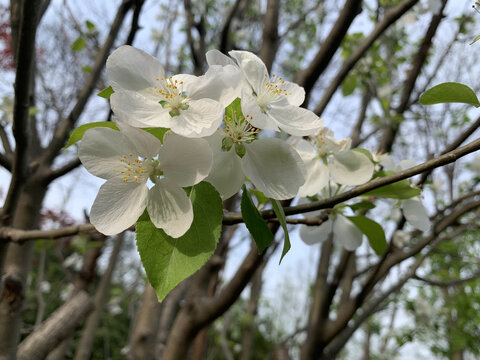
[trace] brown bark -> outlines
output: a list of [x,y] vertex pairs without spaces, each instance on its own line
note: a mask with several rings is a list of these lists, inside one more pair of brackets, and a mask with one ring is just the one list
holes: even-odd
[[85,317],[93,308],[93,302],[85,291],[81,291],[64,304],[58,309],[36,330],[27,337],[19,346],[17,359],[22,360],[36,360],[44,359],[50,350],[51,350],[64,339],[83,321]]
[[[5,273],[2,278],[3,284],[3,290],[0,299],[0,349],[2,349],[0,356],[0,360],[15,359],[17,345],[20,338],[21,320],[21,312],[25,295],[25,288],[26,282],[31,266],[34,246],[34,242],[30,242],[23,244],[10,244],[8,255],[5,265]],[[24,229],[38,228],[39,215],[46,189],[40,184],[34,184],[28,183],[20,197],[16,211],[14,223],[13,224],[15,228]]]
[[270,71],[276,56],[279,44],[278,24],[280,4],[280,0],[267,0],[267,5],[266,12],[264,17],[262,39],[262,46],[260,52],[260,57],[266,65],[268,71]]
[[347,0],[335,23],[313,59],[306,69],[298,73],[295,78],[296,82],[301,86],[303,86],[306,92],[306,101],[305,106],[307,105],[308,99],[315,84],[318,79],[328,66],[331,60],[339,47],[349,28],[356,16],[362,12],[362,1],[356,0]]
[[252,358],[254,347],[254,340],[256,327],[255,324],[255,319],[257,314],[259,301],[261,295],[263,282],[262,278],[263,276],[263,272],[267,263],[264,261],[260,267],[257,270],[251,282],[250,291],[250,296],[248,304],[247,313],[247,320],[242,330],[243,337],[242,338],[242,347],[241,360],[251,360]]
[[96,331],[103,311],[106,300],[107,300],[113,274],[124,239],[126,233],[121,233],[116,237],[110,258],[108,266],[103,275],[95,295],[94,304],[95,308],[88,318],[80,339],[74,359],[77,360],[86,360],[90,359],[91,354]]
[[161,306],[158,300],[154,290],[151,285],[147,281],[141,304],[138,310],[135,321],[135,325],[129,342],[128,349],[127,359],[132,360],[147,360],[154,359],[154,356],[156,337],[159,324],[160,310]]
[[[412,65],[404,82],[400,103],[394,112],[398,115],[403,114],[407,109],[409,105],[409,101],[417,79],[428,57],[429,51],[432,45],[433,40],[441,21],[443,18],[443,10],[445,7],[448,0],[443,0],[442,5],[442,9],[439,14],[433,16],[429,26],[418,51],[412,61]],[[400,124],[391,124],[384,129],[378,148],[378,152],[383,153],[390,153]]]

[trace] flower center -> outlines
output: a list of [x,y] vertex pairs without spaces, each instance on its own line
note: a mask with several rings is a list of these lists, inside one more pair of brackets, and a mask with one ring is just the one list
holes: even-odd
[[267,74],[265,74],[265,80],[264,87],[260,93],[256,97],[257,103],[261,109],[265,113],[271,109],[271,103],[276,101],[282,96],[286,96],[292,94],[287,92],[287,90],[284,86],[285,82],[282,78],[275,74],[272,74],[271,78],[268,78]]
[[169,109],[169,113],[171,117],[179,116],[182,110],[186,110],[189,108],[188,99],[187,93],[183,91],[183,81],[174,80],[171,76],[168,78],[156,78],[156,81],[160,82],[159,87],[155,87],[154,91],[161,96],[162,100],[159,101],[159,104],[164,108]]
[[131,153],[127,155],[123,155],[120,159],[122,166],[120,172],[123,176],[122,181],[127,182],[131,181],[137,184],[141,182],[146,182],[150,178],[152,182],[156,182],[157,177],[164,175],[160,168],[160,163],[158,159],[144,159]]
[[235,150],[237,154],[241,157],[245,154],[245,150],[244,143],[250,143],[256,139],[256,135],[260,130],[252,126],[249,121],[253,117],[247,114],[246,117],[238,116],[234,110],[232,117],[225,116],[224,118],[225,128],[224,132],[226,136],[222,141],[222,150],[226,151],[230,150],[232,146],[235,146]]

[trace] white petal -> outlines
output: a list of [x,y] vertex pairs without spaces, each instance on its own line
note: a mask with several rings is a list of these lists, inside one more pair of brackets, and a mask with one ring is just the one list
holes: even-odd
[[90,220],[97,230],[106,235],[111,235],[119,233],[133,225],[145,209],[147,200],[148,188],[144,183],[138,184],[131,181],[123,182],[121,177],[115,177],[103,184],[100,189],[91,209]]
[[304,161],[307,173],[306,174],[306,179],[305,184],[300,187],[298,194],[298,196],[312,196],[318,193],[328,184],[329,178],[329,171],[327,166],[323,163],[321,159],[317,158],[315,158],[308,160]]
[[219,102],[209,99],[202,99],[200,100],[191,100],[189,103],[189,109],[181,111],[179,116],[175,116],[170,127],[173,132],[186,137],[203,137],[211,135],[217,130],[223,118],[224,108]]
[[166,234],[174,238],[177,238],[185,234],[192,224],[193,218],[193,210],[191,202],[183,189],[174,183],[164,179],[159,181],[149,190],[147,208],[151,221],[155,226],[164,230]]
[[160,63],[157,59],[143,51],[127,45],[123,45],[116,50],[107,58],[106,67],[109,80],[112,86],[115,91],[122,89],[136,91],[144,89],[153,85],[156,78],[161,78],[165,76],[164,70]]
[[194,100],[205,98],[215,100],[221,103],[223,107],[227,107],[230,103],[238,97],[240,97],[242,85],[243,75],[238,66],[234,65],[221,66],[219,65],[212,65],[205,74],[195,79],[189,79],[188,82],[184,81],[188,97]]
[[260,139],[245,145],[246,149],[246,154],[242,159],[242,163],[245,175],[252,181],[254,185],[268,197],[280,200],[294,197],[298,192],[300,186],[304,184],[306,172],[304,164],[297,152],[288,144],[280,139],[272,138]]
[[272,104],[272,108],[267,111],[267,115],[275,121],[282,130],[292,135],[301,136],[311,135],[321,128],[323,124],[322,120],[310,110],[291,105],[279,107]]
[[422,204],[418,199],[405,199],[402,204],[403,213],[408,223],[414,227],[420,230],[425,232],[429,230],[431,226],[431,223],[428,216],[426,210]]
[[215,65],[219,65],[223,66],[230,65],[237,66],[233,60],[231,58],[224,54],[219,51],[219,50],[214,49],[209,51],[206,54],[206,59],[209,66]]
[[313,245],[327,240],[332,231],[333,222],[329,219],[323,223],[319,226],[310,226],[302,225],[300,228],[300,236],[303,241],[308,245]]
[[305,97],[305,92],[304,88],[300,86],[295,83],[287,81],[286,81],[282,84],[282,88],[284,88],[288,94],[286,98],[289,104],[296,106],[300,106],[304,101]]
[[348,185],[360,185],[370,180],[374,170],[374,166],[368,157],[361,153],[351,150],[335,153],[334,156],[329,163],[328,166],[332,180],[339,184]]
[[392,156],[391,156],[387,154],[384,154],[380,155],[380,160],[379,162],[385,170],[390,171],[394,171],[395,167],[395,162]]
[[262,112],[255,98],[251,94],[249,90],[243,89],[241,95],[241,104],[242,112],[244,116],[250,115],[251,117],[249,120],[252,125],[257,128],[265,130],[271,130],[280,131],[275,121]]
[[182,187],[190,186],[196,184],[206,178],[209,173],[212,166],[212,151],[208,143],[203,139],[186,138],[175,134],[166,134],[163,146],[159,153],[160,167],[164,174],[166,179]]
[[262,60],[252,53],[245,51],[230,51],[229,54],[231,56],[236,60],[247,80],[257,95],[262,92],[261,91],[265,86],[264,84],[266,79],[268,78],[268,73],[265,65]]
[[168,109],[164,109],[158,102],[146,97],[139,93],[131,91],[120,90],[111,95],[110,99],[112,110],[120,121],[128,123],[132,126],[141,127],[162,127],[169,128],[175,123],[174,118],[171,117]]
[[233,149],[226,152],[219,151],[214,154],[214,165],[209,175],[205,180],[209,182],[215,187],[220,194],[223,200],[227,199],[234,195],[239,191],[245,180],[245,176],[243,172],[241,160]]
[[308,141],[300,137],[296,137],[290,136],[287,141],[299,154],[304,161],[310,160],[316,157],[315,150],[312,144]]
[[143,157],[148,158],[152,158],[158,155],[159,152],[162,145],[160,140],[153,135],[144,130],[133,127],[125,123],[121,122],[116,123],[122,133],[125,134],[135,147],[137,151],[135,152]]
[[402,171],[407,169],[416,165],[416,164],[415,160],[409,159],[405,159],[407,160],[401,160],[397,165],[395,168],[395,171]]
[[363,233],[349,220],[345,217],[341,215],[337,215],[334,221],[333,228],[334,236],[334,240],[340,242],[343,247],[347,250],[352,251],[359,247],[362,243]]
[[136,147],[130,142],[126,136],[119,131],[108,128],[97,127],[86,131],[81,142],[80,142],[78,155],[82,163],[89,172],[96,176],[107,179],[117,176],[122,165],[120,161],[121,157],[130,153],[136,153]]

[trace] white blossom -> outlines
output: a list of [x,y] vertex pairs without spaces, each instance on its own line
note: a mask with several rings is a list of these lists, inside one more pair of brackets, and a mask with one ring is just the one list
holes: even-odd
[[[88,130],[85,134],[79,148],[79,158],[90,173],[107,180],[100,189],[91,209],[90,220],[97,230],[107,235],[116,234],[133,225],[146,208],[154,225],[173,237],[182,236],[189,228],[193,220],[193,211],[191,201],[182,188],[196,184],[206,177],[212,166],[212,153],[206,141],[202,139],[190,139],[171,133],[165,135],[163,144],[154,136],[143,130],[118,122],[119,131],[108,128],[99,127]],[[146,186],[149,180],[155,185],[150,188]]]
[[214,162],[211,172],[206,180],[210,182],[217,188],[223,199],[229,198],[239,191],[245,180],[245,175],[261,191],[268,197],[280,200],[294,197],[305,180],[305,167],[300,157],[292,147],[284,141],[276,138],[256,138],[257,130],[250,125],[251,118],[238,117],[234,114],[232,118],[225,118],[226,125],[225,130],[218,130],[216,134],[207,138],[213,150]]
[[[236,60],[238,70],[244,76],[240,88],[235,87],[237,94],[241,99],[242,113],[252,115],[251,124],[257,128],[267,130],[284,131],[290,134],[299,136],[310,135],[319,129],[323,123],[319,117],[309,110],[300,107],[305,98],[305,92],[303,88],[294,83],[284,80],[278,75],[269,76],[265,64],[255,54],[245,51],[230,51],[229,55]],[[207,61],[212,69],[224,66],[230,74],[235,72],[233,60],[217,51],[207,53]]]
[[333,137],[333,132],[327,128],[322,128],[318,133],[310,137],[311,141],[297,138],[292,138],[291,142],[305,163],[307,174],[305,184],[300,188],[298,196],[312,196],[318,193],[327,185],[330,178],[336,183],[344,185],[359,185],[368,181],[372,176],[374,169],[374,165],[366,155],[354,150],[350,150],[351,143],[351,139],[342,139],[338,141]]
[[221,123],[223,116],[224,107],[220,102],[213,99],[208,94],[217,92],[221,84],[211,81],[211,76],[205,77],[196,77],[192,75],[179,75],[167,77],[163,68],[157,59],[142,51],[133,47],[125,45],[120,47],[109,56],[106,65],[108,75],[111,85],[115,92],[110,97],[112,109],[116,116],[122,121],[138,127],[162,127],[171,129],[175,133],[187,137],[203,137],[213,134]]

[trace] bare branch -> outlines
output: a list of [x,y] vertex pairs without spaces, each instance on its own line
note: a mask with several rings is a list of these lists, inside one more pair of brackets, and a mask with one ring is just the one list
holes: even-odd
[[58,178],[62,176],[67,174],[81,165],[79,158],[76,158],[57,169],[50,169],[43,177],[44,180],[48,183],[49,183]]
[[295,76],[295,80],[299,85],[304,87],[306,94],[306,101],[304,106],[306,106],[312,89],[318,79],[327,67],[341,43],[354,19],[362,10],[362,1],[354,0],[346,0],[343,9],[340,13],[336,22],[313,59],[306,69],[300,72]]
[[414,279],[421,281],[429,285],[441,287],[448,287],[457,286],[462,284],[473,280],[477,280],[480,276],[480,270],[475,271],[471,276],[465,278],[446,281],[441,281],[437,280],[429,279],[416,275],[413,276]]
[[355,65],[376,40],[384,33],[386,29],[396,21],[419,1],[417,0],[404,0],[394,8],[389,10],[384,17],[375,27],[369,35],[361,43],[345,61],[335,77],[331,82],[329,87],[325,91],[319,103],[314,110],[315,113],[320,116],[326,108],[332,97],[345,78]]
[[23,340],[18,349],[17,358],[21,360],[29,360],[44,359],[50,351],[70,334],[93,308],[93,302],[85,291],[82,290],[63,305],[45,322],[36,330]]
[[[480,117],[478,117],[476,121],[472,124],[463,132],[449,145],[445,149],[440,155],[445,154],[457,148],[470,136],[480,127]],[[416,186],[422,186],[425,182],[434,169],[434,167],[428,171],[422,174],[421,177],[416,184]]]
[[3,147],[5,151],[5,154],[9,155],[13,153],[12,147],[8,138],[8,136],[5,130],[5,129],[4,125],[0,124],[0,139],[2,142]]
[[77,101],[67,118],[62,120],[57,128],[50,144],[44,156],[44,162],[50,164],[60,151],[68,137],[68,133],[74,126],[85,107],[89,98],[92,93],[104,67],[107,58],[120,29],[126,15],[132,5],[132,1],[128,0],[124,0],[120,5],[114,20],[110,28],[110,31],[102,47],[96,56],[92,70],[83,87],[80,91],[77,97]]
[[268,71],[270,71],[276,56],[279,44],[278,26],[280,2],[279,0],[267,0],[267,5],[266,12],[264,16],[263,22],[262,45],[260,51],[260,57],[266,65]]
[[20,28],[18,52],[18,56],[16,66],[16,76],[14,88],[15,96],[13,114],[13,134],[16,142],[12,168],[12,176],[9,188],[0,218],[0,222],[5,224],[10,221],[15,210],[24,184],[26,179],[29,136],[28,123],[31,89],[30,85],[34,76],[34,62],[35,42],[38,19],[40,15],[41,0],[33,0],[28,3],[24,3]]
[[11,171],[12,169],[12,164],[11,160],[6,154],[0,153],[0,166],[4,167],[6,170]]
[[[431,160],[398,173],[375,179],[367,183],[327,199],[317,201],[305,204],[294,206],[284,208],[286,215],[293,215],[318,210],[331,208],[335,205],[351,199],[375,189],[405,179],[409,178],[435,168],[451,163],[468,154],[476,151],[480,149],[480,138],[471,143]],[[229,213],[224,216],[224,224],[234,224],[242,222],[242,216],[238,213]],[[266,210],[261,212],[263,218],[268,219],[274,218],[276,214],[271,210]]]
[[220,39],[219,51],[225,54],[226,53],[230,50],[229,37],[230,30],[233,20],[237,14],[239,7],[243,0],[235,0],[235,1],[224,21],[221,32]]
[[[439,14],[433,15],[429,26],[417,53],[415,55],[412,61],[412,66],[408,72],[408,75],[403,84],[400,103],[395,110],[396,114],[403,114],[408,107],[410,98],[417,79],[427,59],[432,42],[438,28],[443,17],[443,11],[448,0],[443,0],[441,10]],[[379,152],[386,153],[391,151],[399,126],[394,124],[390,124],[384,129],[379,146]]]

